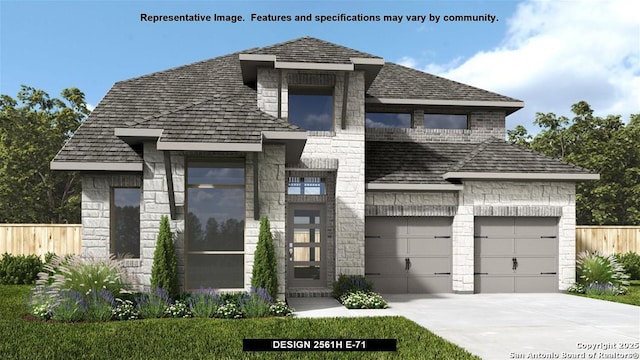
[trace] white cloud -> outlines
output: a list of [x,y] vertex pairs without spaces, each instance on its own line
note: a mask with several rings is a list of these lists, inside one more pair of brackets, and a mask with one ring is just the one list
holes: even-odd
[[92,112],[95,108],[95,106],[91,104],[87,103],[86,106],[88,110]]
[[406,57],[400,60],[428,72],[493,91],[525,101],[526,107],[508,118],[507,127],[511,128],[520,123],[536,131],[532,124],[536,112],[552,112],[571,117],[570,106],[581,100],[587,101],[598,115],[619,114],[627,121],[631,113],[640,113],[640,23],[636,15],[640,13],[640,1],[593,1],[585,2],[563,1],[524,1],[508,21],[507,32],[501,46],[477,53],[464,61],[457,59],[447,64],[430,64],[419,67],[416,60]]

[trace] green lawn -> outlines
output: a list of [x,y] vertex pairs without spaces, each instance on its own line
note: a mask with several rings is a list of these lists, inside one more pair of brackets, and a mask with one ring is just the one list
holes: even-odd
[[585,295],[579,295],[581,296],[610,301],[640,306],[640,280],[632,280],[630,285],[628,293],[624,295],[613,296],[593,295],[589,296]]
[[[27,310],[24,305],[30,286],[0,286],[0,359],[229,359],[464,359],[479,359],[408,320],[400,317],[310,319],[278,318],[230,320],[212,319],[162,319],[99,323],[82,323],[72,324],[35,322],[22,319]],[[242,348],[242,338],[394,338],[398,340],[398,349],[397,353],[383,352],[360,353],[356,352],[329,352],[243,353]]]

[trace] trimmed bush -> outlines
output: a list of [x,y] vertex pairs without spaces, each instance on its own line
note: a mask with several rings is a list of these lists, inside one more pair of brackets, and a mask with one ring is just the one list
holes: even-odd
[[270,295],[273,299],[277,297],[278,284],[277,275],[277,265],[274,246],[269,221],[266,217],[262,217],[260,224],[259,238],[255,254],[255,258],[251,282],[252,288],[264,288]]
[[37,278],[38,273],[42,271],[43,267],[43,263],[39,257],[35,255],[21,255],[15,256],[11,254],[5,253],[0,260],[0,285],[19,285],[24,284],[26,285],[33,284]]
[[623,266],[625,271],[629,276],[629,280],[640,280],[640,254],[639,254],[633,252],[629,252],[625,254],[616,254],[615,256],[617,261]]
[[176,297],[178,293],[177,264],[174,245],[169,223],[168,217],[163,214],[161,221],[155,249],[150,283],[152,288],[161,288],[165,290],[170,297]]
[[373,292],[374,290],[373,284],[371,281],[360,275],[349,275],[341,274],[336,282],[333,283],[333,297],[339,300],[344,295],[353,292],[361,291],[368,292]]

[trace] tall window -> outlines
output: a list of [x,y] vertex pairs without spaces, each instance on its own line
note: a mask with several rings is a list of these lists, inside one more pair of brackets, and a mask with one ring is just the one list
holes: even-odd
[[111,201],[111,220],[110,243],[111,247],[110,252],[115,255],[128,255],[134,258],[140,258],[140,206],[141,188],[112,188]]
[[333,97],[333,88],[290,88],[288,100],[288,117],[290,123],[298,126],[303,129],[313,131],[332,131],[334,127],[334,119],[333,108],[334,104]]
[[412,118],[410,113],[386,113],[366,112],[366,127],[371,128],[411,128],[411,119]]
[[243,161],[229,162],[210,162],[192,161],[188,163],[187,176],[187,205],[188,209],[186,223],[186,289],[212,288],[223,289],[244,288],[244,234],[245,212],[245,177]]
[[467,115],[461,114],[424,114],[424,127],[431,129],[468,129],[467,119]]

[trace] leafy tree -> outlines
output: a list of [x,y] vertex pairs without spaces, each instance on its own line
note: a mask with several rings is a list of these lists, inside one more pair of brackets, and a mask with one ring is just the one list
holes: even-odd
[[161,218],[160,228],[154,253],[151,277],[150,281],[152,288],[160,288],[166,291],[173,299],[178,293],[177,264],[174,245],[169,223],[168,217],[164,214]]
[[47,92],[23,85],[17,96],[17,100],[7,95],[0,95],[0,222],[15,223],[79,223],[81,194],[80,183],[77,172],[52,172],[49,168],[50,161],[70,137],[89,113],[83,93],[77,88],[64,89],[61,93],[62,99],[50,98]]
[[260,224],[259,238],[256,250],[251,282],[252,288],[263,288],[268,291],[274,300],[277,296],[278,283],[277,276],[277,264],[271,231],[269,221],[266,217],[262,217]]
[[573,119],[551,113],[537,113],[534,123],[543,129],[534,137],[531,137],[521,125],[508,132],[508,140],[515,144],[526,146],[535,151],[549,156],[559,158],[569,163],[598,172],[602,178],[598,181],[578,182],[576,193],[577,220],[578,224],[612,225],[616,224],[635,225],[640,224],[640,145],[640,114],[631,115],[629,123],[625,125],[620,116],[610,115],[604,118],[594,116],[591,108],[588,103],[582,101],[572,105]]

